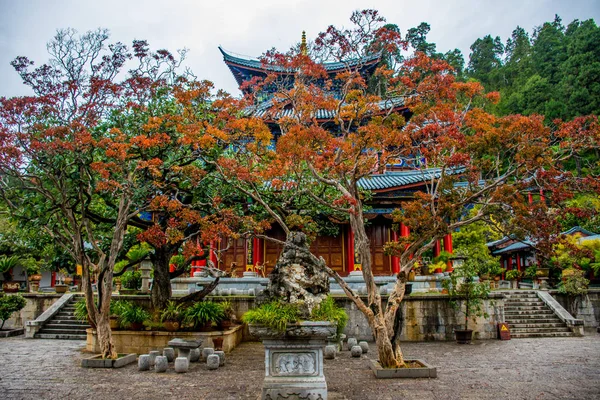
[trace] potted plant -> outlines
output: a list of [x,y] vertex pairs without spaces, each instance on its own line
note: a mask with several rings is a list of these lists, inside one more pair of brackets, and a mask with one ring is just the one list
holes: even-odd
[[212,323],[221,321],[224,316],[223,308],[216,303],[211,301],[202,301],[194,304],[186,309],[184,320],[185,325],[190,325],[195,329],[202,331],[210,331],[212,327]]
[[0,271],[3,275],[4,281],[2,287],[4,292],[11,293],[18,292],[20,288],[20,283],[13,280],[13,269],[20,264],[20,257],[14,255],[10,257],[4,256],[0,257]]
[[180,326],[181,321],[183,317],[183,310],[182,305],[174,301],[169,300],[165,308],[161,311],[160,320],[162,322],[165,329],[170,332],[174,332],[178,330]]
[[488,296],[490,289],[488,282],[478,282],[474,279],[478,276],[478,264],[474,263],[472,259],[467,259],[460,268],[455,269],[451,275],[449,280],[444,281],[443,284],[447,289],[451,299],[450,304],[457,310],[464,314],[464,329],[455,329],[456,341],[460,344],[469,344],[472,339],[473,330],[468,328],[468,322],[471,317],[474,321],[476,317],[485,315],[483,308],[483,299]]
[[150,320],[151,316],[150,313],[140,306],[129,302],[123,302],[117,311],[119,315],[119,325],[123,328],[134,330],[142,330],[144,327],[144,321]]
[[224,330],[230,329],[234,324],[236,317],[235,311],[230,300],[226,300],[218,304],[223,309],[223,319],[219,323],[220,328]]
[[20,295],[8,295],[0,294],[0,321],[2,321],[0,325],[0,330],[2,330],[7,319],[9,319],[14,312],[17,312],[24,308],[26,304],[26,300]]
[[537,266],[535,265],[530,265],[530,266],[526,268],[523,274],[525,277],[531,280],[533,289],[537,289],[539,286],[537,282]]
[[39,265],[35,260],[31,260],[27,264],[27,273],[28,279],[30,283],[30,290],[33,292],[37,292],[39,289],[39,285],[42,278]]
[[120,294],[126,295],[130,294],[134,294],[141,289],[142,280],[141,276],[141,272],[137,271],[126,271],[121,277],[121,285]]
[[517,281],[521,274],[519,270],[513,269],[514,270],[510,270],[505,273],[505,278],[511,282],[511,288],[513,289],[517,289],[518,282]]

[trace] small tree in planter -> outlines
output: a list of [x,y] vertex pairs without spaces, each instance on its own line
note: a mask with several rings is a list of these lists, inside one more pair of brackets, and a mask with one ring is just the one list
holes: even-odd
[[517,281],[521,274],[519,270],[513,269],[514,270],[510,270],[505,273],[505,278],[511,282],[511,288],[516,289],[517,289]]
[[20,295],[11,295],[9,296],[1,294],[0,297],[0,321],[2,321],[0,325],[0,330],[2,330],[5,323],[11,316],[15,312],[19,311],[24,308],[26,304],[26,300]]
[[464,330],[455,329],[457,343],[462,344],[469,344],[471,340],[473,331],[468,328],[469,318],[475,319],[481,316],[488,316],[484,313],[483,304],[483,299],[487,297],[491,288],[487,282],[479,282],[474,279],[478,276],[477,264],[472,260],[468,258],[460,268],[456,268],[450,276],[450,279],[444,282],[444,286],[448,291],[451,299],[450,304],[456,309],[464,314]]

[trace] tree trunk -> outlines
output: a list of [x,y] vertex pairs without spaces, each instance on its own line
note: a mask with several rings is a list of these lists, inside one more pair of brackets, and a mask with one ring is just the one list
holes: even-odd
[[155,310],[163,309],[172,296],[172,292],[169,269],[170,265],[169,263],[173,252],[169,246],[164,246],[159,248],[155,248],[155,253],[151,256],[154,272],[154,277],[151,292],[151,296],[152,304]]
[[97,340],[100,347],[100,351],[103,358],[107,358],[116,359],[118,355],[117,356],[117,351],[112,338],[112,333],[110,328],[109,319],[109,313],[100,313],[96,321],[96,326]]
[[[350,221],[355,237],[355,247],[360,257],[360,261],[368,295],[368,300],[367,307],[372,312],[372,316],[366,315],[373,334],[375,338],[380,364],[385,368],[400,368],[405,366],[403,356],[399,342],[399,338],[400,332],[395,331],[397,323],[398,307],[395,308],[393,318],[386,320],[386,314],[385,314],[379,289],[376,284],[372,270],[372,264],[370,246],[370,241],[366,233],[363,215],[361,207],[357,207],[356,213],[350,215]],[[400,298],[397,295],[397,307],[402,299],[404,290],[402,289]]]

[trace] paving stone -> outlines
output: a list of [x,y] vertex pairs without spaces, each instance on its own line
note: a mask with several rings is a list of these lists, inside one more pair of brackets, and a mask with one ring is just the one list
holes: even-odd
[[[600,399],[600,334],[594,333],[581,338],[552,338],[474,341],[471,345],[461,346],[452,341],[444,342],[408,342],[401,345],[406,358],[419,358],[437,368],[437,379],[378,380],[366,366],[366,361],[378,358],[373,344],[369,343],[372,351],[358,358],[352,358],[348,352],[341,353],[333,360],[329,360],[323,365],[328,387],[330,400],[459,399],[495,400],[506,399]],[[255,400],[259,397],[264,376],[264,346],[259,342],[244,342],[227,355],[227,366],[215,374],[203,363],[190,363],[188,374],[175,374],[172,369],[162,374],[139,372],[135,363],[119,369],[88,369],[79,367],[82,359],[89,357],[89,353],[84,353],[85,341],[33,339],[14,337],[0,339],[0,399],[5,400],[22,400],[55,399],[86,400],[100,396],[105,399],[124,400],[206,399],[215,400]]]

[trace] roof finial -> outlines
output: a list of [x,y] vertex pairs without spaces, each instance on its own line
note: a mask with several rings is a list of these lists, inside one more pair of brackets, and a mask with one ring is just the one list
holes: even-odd
[[305,31],[302,31],[302,39],[300,49],[301,54],[306,56],[308,53],[306,39],[306,35]]

